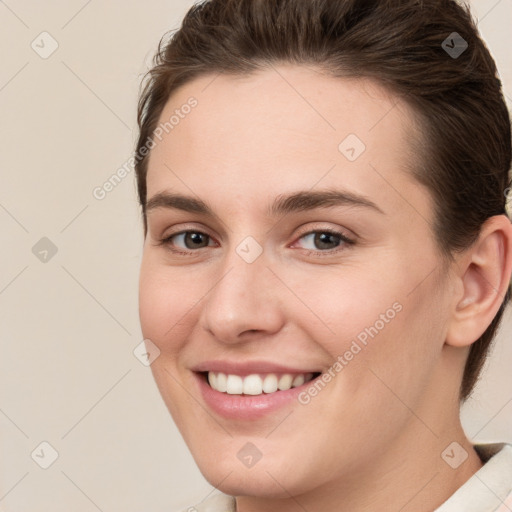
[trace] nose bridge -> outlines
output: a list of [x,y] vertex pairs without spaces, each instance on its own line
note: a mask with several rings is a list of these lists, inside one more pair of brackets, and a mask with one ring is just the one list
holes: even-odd
[[262,286],[272,274],[267,268],[267,259],[260,244],[253,237],[248,237],[237,245],[231,248],[226,256],[223,274],[224,277],[220,280],[213,290],[210,299],[220,302],[220,306],[227,308],[233,308],[233,313],[237,309],[237,305],[246,307],[261,306],[262,298],[268,291],[268,287]]
[[260,293],[265,293],[265,287],[259,287],[258,284],[273,276],[267,267],[269,263],[267,253],[263,251],[263,247],[253,236],[245,236],[241,241],[231,244],[224,258],[223,272],[224,278],[217,284],[217,294],[226,294],[226,298],[231,297],[247,301],[247,299],[257,301]]
[[273,288],[276,284],[274,275],[267,267],[269,263],[261,246],[253,237],[247,237],[230,249],[224,260],[220,276],[207,296],[203,312],[203,327],[210,331],[222,342],[237,341],[239,335],[246,331],[275,331],[281,323],[279,305],[276,292]]

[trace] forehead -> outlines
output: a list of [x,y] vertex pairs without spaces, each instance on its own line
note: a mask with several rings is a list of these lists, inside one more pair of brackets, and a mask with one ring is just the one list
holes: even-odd
[[[413,160],[408,140],[417,133],[412,110],[409,106],[378,84],[368,79],[336,78],[324,75],[317,69],[288,65],[280,65],[246,76],[209,75],[200,77],[177,90],[168,101],[159,119],[160,132],[150,156],[148,168],[148,198],[162,190],[176,188],[189,193],[226,195],[227,185],[231,198],[266,197],[271,190],[282,192],[305,188],[341,186],[395,204],[400,202],[396,189],[417,201],[419,208],[426,207],[424,193],[407,172]],[[192,97],[195,102],[194,108],[185,107]]]

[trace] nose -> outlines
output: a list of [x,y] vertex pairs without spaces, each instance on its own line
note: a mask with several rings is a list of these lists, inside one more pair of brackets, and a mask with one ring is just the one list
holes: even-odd
[[201,313],[200,322],[203,329],[207,330],[215,339],[226,344],[233,344],[268,336],[279,331],[284,323],[284,310],[280,301],[282,294],[280,290],[280,282],[268,265],[263,252],[257,260],[249,263],[244,260],[233,250],[231,256],[226,259],[221,273],[215,273],[216,279],[211,290],[207,295]]

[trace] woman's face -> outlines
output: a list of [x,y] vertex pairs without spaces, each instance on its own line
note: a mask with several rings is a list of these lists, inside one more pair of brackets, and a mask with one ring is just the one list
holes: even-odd
[[[140,316],[143,335],[161,351],[150,367],[163,398],[203,475],[226,493],[262,496],[288,496],[370,473],[394,446],[407,446],[417,451],[431,449],[445,395],[453,402],[460,376],[443,372],[444,344],[450,298],[440,284],[441,263],[432,234],[433,212],[429,194],[407,172],[414,159],[407,140],[415,133],[410,109],[372,81],[328,78],[311,69],[283,65],[247,77],[207,76],[187,84],[172,96],[159,120],[167,126],[159,129],[151,152],[147,178],[148,202],[146,235],[140,279]],[[207,382],[207,371],[213,372],[213,389]],[[317,378],[301,385],[302,378]]]

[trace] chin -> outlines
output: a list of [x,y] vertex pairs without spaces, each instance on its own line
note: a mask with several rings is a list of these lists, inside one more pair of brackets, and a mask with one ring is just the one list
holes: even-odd
[[[228,475],[228,473],[221,473],[214,469],[212,472],[202,472],[203,475],[210,484],[226,494],[234,496],[247,496],[263,498],[283,499],[289,497],[289,492],[293,492],[294,487],[292,483],[292,491],[290,491],[289,483],[280,478],[271,477],[275,475],[270,469],[268,473],[264,472],[246,472],[239,470]],[[287,493],[283,488],[288,489]]]
[[[314,486],[311,476],[303,478],[301,474],[297,472],[297,461],[298,455],[291,464],[278,463],[272,458],[267,456],[267,460],[263,457],[251,467],[246,467],[237,457],[232,450],[225,451],[222,455],[210,452],[208,456],[197,455],[193,453],[194,459],[202,475],[210,484],[226,494],[234,496],[249,496],[278,499],[289,498],[290,494],[297,495],[308,490],[308,486]],[[288,458],[283,456],[281,461]]]

